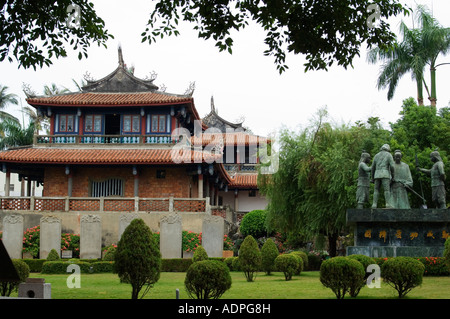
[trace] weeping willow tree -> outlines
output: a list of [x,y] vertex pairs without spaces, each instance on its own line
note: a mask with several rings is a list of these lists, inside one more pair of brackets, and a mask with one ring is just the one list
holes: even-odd
[[267,216],[268,228],[287,233],[298,233],[309,239],[321,234],[328,238],[330,256],[336,256],[336,240],[346,226],[346,210],[356,205],[355,195],[356,191],[357,169],[363,147],[368,145],[366,141],[370,138],[371,130],[362,125],[349,126],[345,125],[338,126],[326,122],[326,111],[322,110],[313,125],[297,133],[285,129],[280,135],[279,168],[275,175],[260,175],[258,181],[260,189],[268,199]]

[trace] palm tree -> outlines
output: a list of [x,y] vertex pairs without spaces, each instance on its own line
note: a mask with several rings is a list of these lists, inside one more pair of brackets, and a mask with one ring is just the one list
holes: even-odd
[[[2,110],[3,109],[9,104],[19,105],[18,104],[18,96],[12,93],[7,93],[9,87],[0,85],[0,119],[6,119],[4,118],[14,119],[18,121],[14,116]],[[1,135],[1,130],[0,133]]]
[[22,127],[19,121],[9,118],[5,118],[0,124],[0,130],[3,134],[0,138],[0,150],[2,150],[11,147],[24,146],[32,144],[35,130],[35,126],[34,122],[30,121],[28,127]]
[[60,94],[69,93],[70,91],[70,90],[64,87],[63,88],[59,88],[55,83],[53,83],[49,86],[50,85],[45,85],[44,88],[44,95],[47,96],[51,96]]
[[[405,74],[411,72],[413,81],[415,79],[417,86],[417,99],[419,105],[423,105],[423,87],[425,86],[430,101],[432,106],[436,106],[436,68],[447,63],[436,64],[437,57],[441,54],[446,55],[450,50],[450,28],[443,28],[424,6],[418,6],[416,13],[416,20],[419,24],[419,28],[409,29],[402,20],[400,27],[402,37],[402,41],[397,43],[392,47],[387,50],[382,50],[376,47],[368,52],[368,61],[374,64],[380,60],[385,61],[381,69],[377,84],[378,89],[383,89],[388,88],[388,100],[392,99],[396,88],[401,77]],[[424,77],[425,68],[428,64],[430,68],[431,78],[431,91],[429,90]]]
[[431,79],[430,78],[431,90],[429,98],[432,106],[436,106],[437,97],[436,90],[436,68],[443,65],[450,64],[450,63],[446,63],[436,64],[440,54],[445,55],[450,52],[450,28],[444,28],[439,23],[432,15],[425,6],[418,6],[417,13],[417,19],[421,27],[420,31],[421,35],[421,45],[424,54],[427,58],[427,62],[429,66]]

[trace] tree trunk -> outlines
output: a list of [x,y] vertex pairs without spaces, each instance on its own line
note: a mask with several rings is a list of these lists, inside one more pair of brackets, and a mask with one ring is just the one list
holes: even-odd
[[436,93],[436,69],[433,64],[430,68],[431,80],[431,94],[430,98],[431,106],[436,107],[437,98]]
[[338,235],[337,233],[333,233],[328,235],[329,253],[330,257],[335,257],[337,254],[337,241]]
[[417,86],[417,98],[418,104],[419,106],[423,106],[423,86],[422,79],[418,79],[416,80]]

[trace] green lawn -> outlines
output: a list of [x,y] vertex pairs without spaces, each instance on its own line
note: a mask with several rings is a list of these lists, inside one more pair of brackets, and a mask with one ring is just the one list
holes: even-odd
[[[322,286],[319,280],[319,272],[304,272],[299,276],[294,276],[291,281],[285,281],[283,273],[278,273],[268,276],[260,272],[254,282],[247,282],[242,272],[231,272],[232,280],[232,287],[221,298],[226,299],[336,299],[331,290]],[[80,288],[68,288],[66,282],[69,275],[45,275],[38,273],[31,273],[31,277],[45,278],[45,283],[51,283],[51,288],[52,299],[129,299],[131,295],[131,286],[127,284],[120,284],[117,274],[81,274]],[[151,299],[175,299],[176,288],[180,289],[180,298],[185,299],[189,298],[184,288],[185,273],[173,273],[163,272],[159,280],[145,297]],[[446,277],[424,277],[422,286],[414,289],[407,295],[407,299],[450,299],[450,276]],[[396,291],[383,282],[380,289],[364,287],[359,294],[358,299],[397,299]]]

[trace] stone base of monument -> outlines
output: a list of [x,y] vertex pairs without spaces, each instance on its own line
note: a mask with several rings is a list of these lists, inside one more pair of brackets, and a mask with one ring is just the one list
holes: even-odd
[[347,224],[354,229],[354,246],[347,247],[347,255],[357,254],[361,254],[373,257],[393,257],[400,256],[423,257],[442,257],[443,253],[445,240],[449,237],[450,231],[450,210],[442,209],[347,209]]

